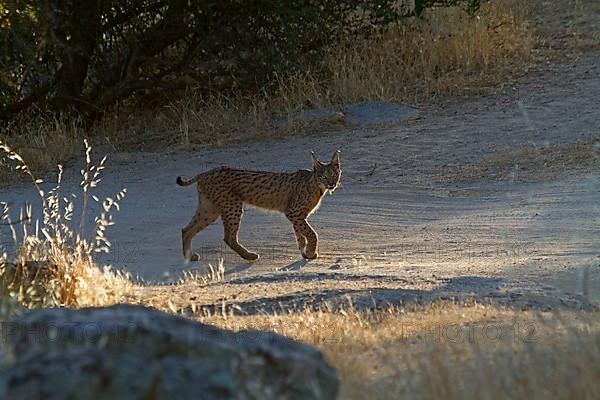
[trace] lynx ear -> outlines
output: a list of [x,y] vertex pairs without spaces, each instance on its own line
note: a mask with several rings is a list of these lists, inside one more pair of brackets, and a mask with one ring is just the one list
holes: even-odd
[[339,167],[340,165],[340,152],[338,149],[333,155],[330,163],[335,166]]
[[311,151],[311,157],[313,165],[313,168],[322,167],[324,164],[317,159],[314,153],[314,152]]

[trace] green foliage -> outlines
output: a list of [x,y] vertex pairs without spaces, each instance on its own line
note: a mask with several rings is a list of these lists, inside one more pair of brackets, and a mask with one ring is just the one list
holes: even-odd
[[479,11],[481,3],[481,0],[468,0],[467,3],[467,10],[469,13],[469,14],[473,16],[474,15]]

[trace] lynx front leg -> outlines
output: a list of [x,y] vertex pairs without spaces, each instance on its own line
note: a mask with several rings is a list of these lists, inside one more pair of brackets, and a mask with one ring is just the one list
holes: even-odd
[[317,234],[304,217],[291,215],[287,217],[292,223],[297,237],[300,250],[303,257],[307,259],[314,259],[318,257],[318,238]]
[[243,258],[250,261],[258,260],[259,255],[248,250],[238,242],[238,235],[242,214],[243,216],[243,207],[241,202],[237,205],[236,205],[230,209],[224,211],[221,215],[224,227],[224,240],[229,247],[231,248]]
[[293,224],[293,222],[292,221],[293,226],[295,235],[296,235],[298,246],[300,251],[303,253],[306,247],[307,243],[307,239],[297,227],[297,226]]

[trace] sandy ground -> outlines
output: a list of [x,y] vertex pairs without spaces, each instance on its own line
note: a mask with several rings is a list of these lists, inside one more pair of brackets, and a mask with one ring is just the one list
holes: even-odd
[[[227,304],[245,312],[276,308],[295,308],[326,301],[331,305],[350,301],[363,305],[450,298],[496,301],[513,307],[577,307],[600,300],[600,148],[596,139],[600,136],[600,56],[591,54],[569,64],[549,65],[545,71],[528,75],[488,96],[457,101],[442,110],[421,110],[417,116],[401,124],[331,127],[315,135],[270,140],[248,145],[183,153],[109,154],[105,176],[96,194],[102,197],[127,187],[128,193],[115,217],[117,224],[108,230],[113,252],[98,259],[150,283],[175,282],[185,271],[200,272],[224,258],[225,281],[204,285],[192,280],[182,286],[150,285],[143,290],[147,302],[167,298],[178,304]],[[197,236],[193,244],[202,257],[199,263],[184,263],[180,248],[180,229],[188,222],[196,206],[195,188],[179,188],[174,181],[178,175],[190,176],[223,164],[252,169],[292,171],[310,166],[309,150],[326,159],[337,149],[341,149],[343,166],[342,185],[310,219],[320,236],[320,259],[304,262],[297,251],[291,226],[283,216],[250,209],[245,212],[239,241],[262,256],[255,264],[244,263],[222,241],[222,225],[217,222]],[[574,152],[572,143],[583,143],[587,153],[562,166],[554,156],[530,160],[528,155],[551,147]],[[2,187],[0,200],[9,202],[14,210],[35,198],[29,185]],[[77,191],[79,167],[66,170],[63,192]],[[0,243],[10,250],[12,240],[7,227],[0,228]]]

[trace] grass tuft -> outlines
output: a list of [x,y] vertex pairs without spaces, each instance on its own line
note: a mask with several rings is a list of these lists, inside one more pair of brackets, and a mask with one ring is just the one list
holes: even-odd
[[[9,258],[4,250],[0,259],[0,294],[14,298],[27,307],[48,306],[78,306],[110,304],[118,301],[130,285],[128,277],[113,271],[107,266],[101,268],[94,263],[95,253],[110,251],[110,244],[105,235],[106,229],[113,224],[112,211],[119,208],[119,202],[125,197],[126,189],[121,190],[114,198],[107,198],[102,202],[91,192],[100,182],[101,172],[104,168],[106,156],[95,165],[91,159],[91,148],[85,140],[86,164],[82,170],[81,193],[81,212],[78,224],[73,219],[77,197],[74,193],[64,197],[61,190],[63,169],[59,164],[57,184],[46,193],[42,186],[44,182],[36,177],[23,157],[6,144],[0,141],[0,149],[14,165],[14,169],[23,173],[31,180],[39,199],[42,213],[42,220],[33,221],[31,204],[21,211],[17,222],[11,219],[9,205],[2,203],[2,223],[9,226],[12,232],[15,255],[13,262]],[[100,204],[100,213],[96,216],[91,232],[85,227],[86,215],[90,200]]]
[[183,275],[177,284],[181,286],[191,282],[196,283],[202,285],[207,285],[211,283],[220,282],[224,281],[225,275],[224,258],[219,258],[216,267],[209,263],[207,270],[202,273],[190,271],[184,271]]

